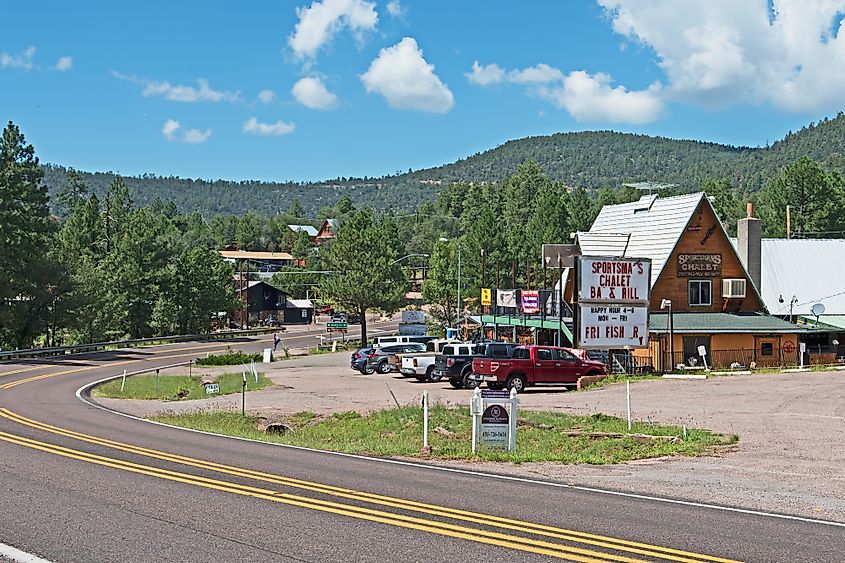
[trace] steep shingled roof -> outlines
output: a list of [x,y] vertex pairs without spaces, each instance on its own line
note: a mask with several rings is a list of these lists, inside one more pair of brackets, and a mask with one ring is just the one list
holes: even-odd
[[577,240],[583,255],[611,256],[645,258],[650,258],[652,262],[652,284],[654,284],[692,216],[705,196],[703,192],[663,198],[653,195],[644,195],[638,201],[622,204],[604,206],[588,232],[577,232]]

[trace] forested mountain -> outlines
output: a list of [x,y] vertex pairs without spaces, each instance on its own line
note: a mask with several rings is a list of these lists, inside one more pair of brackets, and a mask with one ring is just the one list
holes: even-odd
[[[181,212],[200,211],[205,215],[240,214],[249,211],[271,216],[286,208],[298,197],[308,215],[319,215],[321,209],[333,205],[346,193],[359,206],[387,209],[415,210],[424,202],[433,200],[444,186],[456,182],[499,181],[515,173],[519,164],[528,160],[536,162],[550,179],[585,188],[618,187],[624,182],[652,181],[678,184],[678,191],[696,191],[706,179],[726,179],[743,194],[753,194],[785,166],[806,155],[834,170],[845,171],[845,116],[841,113],[835,118],[813,123],[765,148],[737,147],[704,142],[605,131],[564,133],[513,140],[495,148],[443,166],[382,178],[345,178],[313,183],[240,182],[196,180],[148,175],[124,178],[136,205],[148,204],[158,198],[173,201]],[[83,181],[101,196],[117,175],[109,173],[82,173]],[[46,166],[44,178],[52,195],[65,183],[66,170],[59,166]]]

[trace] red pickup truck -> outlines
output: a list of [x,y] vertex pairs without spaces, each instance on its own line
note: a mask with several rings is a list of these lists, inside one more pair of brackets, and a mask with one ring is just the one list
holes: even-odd
[[579,378],[583,376],[602,375],[606,373],[604,363],[580,358],[567,348],[533,345],[516,348],[511,358],[505,359],[477,358],[473,360],[472,371],[483,379],[491,389],[501,389],[505,387],[521,392],[528,386],[539,385],[557,385],[574,386]]

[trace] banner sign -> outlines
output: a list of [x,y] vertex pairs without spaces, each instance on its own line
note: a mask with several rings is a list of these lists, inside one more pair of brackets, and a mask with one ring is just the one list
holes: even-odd
[[488,306],[492,305],[492,293],[491,289],[487,288],[481,288],[481,306]]
[[722,272],[722,258],[721,254],[678,254],[677,277],[720,277]]
[[523,313],[529,314],[538,313],[540,309],[539,306],[539,290],[521,290],[521,309]]
[[497,306],[504,307],[517,308],[516,295],[516,290],[497,290]]
[[580,288],[579,301],[598,303],[621,303],[648,302],[651,277],[651,262],[647,260],[616,258],[580,257]]

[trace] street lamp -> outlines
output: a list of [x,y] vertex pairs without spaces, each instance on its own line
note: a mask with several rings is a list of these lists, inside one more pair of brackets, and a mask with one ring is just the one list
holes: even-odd
[[[793,308],[796,303],[798,303],[798,299],[794,294],[789,303],[790,312],[789,313],[789,322],[792,323],[793,321]],[[780,295],[778,300],[780,304],[784,303],[784,299],[782,295]]]
[[425,257],[427,258],[431,256],[429,254],[421,253],[413,253],[401,257],[389,263],[389,265],[392,265],[410,257]]
[[[460,241],[457,241],[457,272],[458,276],[457,289],[457,317],[456,322],[458,330],[460,331],[461,309],[461,246]],[[449,242],[449,239],[444,237],[440,237],[438,242]]]
[[670,371],[673,371],[674,357],[674,349],[673,326],[672,301],[669,299],[662,299],[660,309],[668,309],[668,327],[669,337]]

